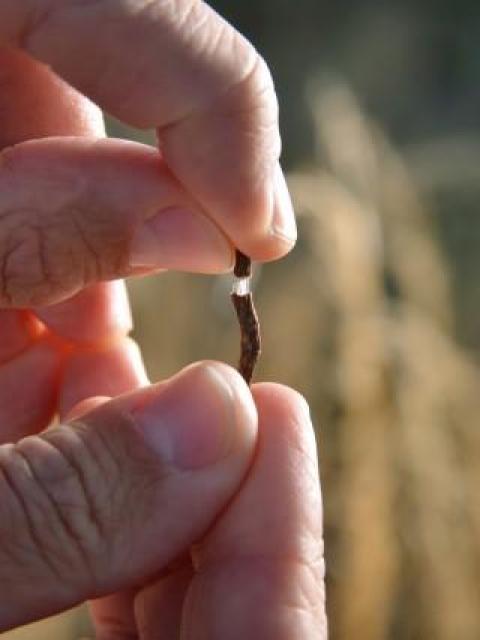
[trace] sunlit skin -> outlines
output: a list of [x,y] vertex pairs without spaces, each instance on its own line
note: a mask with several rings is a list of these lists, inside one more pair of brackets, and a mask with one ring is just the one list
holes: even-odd
[[[200,363],[150,388],[137,345],[129,338],[131,315],[122,278],[170,269],[216,274],[231,270],[235,246],[258,261],[278,260],[294,246],[296,234],[292,208],[278,160],[280,150],[276,98],[268,69],[248,42],[203,3],[144,1],[3,0],[0,7],[0,273],[0,631],[51,615],[88,600],[99,640],[123,638],[201,640],[205,639],[322,640],[326,637],[323,574],[322,517],[315,442],[306,404],[296,392],[275,384],[257,384],[250,391],[235,370],[217,363]],[[133,126],[158,129],[159,148],[106,138],[100,107]],[[39,434],[58,413],[63,425]],[[167,444],[174,428],[177,445]]]

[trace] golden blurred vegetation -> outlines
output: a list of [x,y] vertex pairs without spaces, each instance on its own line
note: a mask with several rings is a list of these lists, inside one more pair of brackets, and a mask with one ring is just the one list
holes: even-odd
[[[290,380],[305,390],[318,419],[325,502],[329,608],[332,638],[371,640],[403,639],[468,640],[480,637],[480,519],[479,499],[480,455],[478,365],[454,340],[455,318],[448,264],[436,240],[434,223],[403,162],[379,130],[363,115],[347,87],[336,84],[310,92],[323,169],[316,167],[292,174],[290,182],[300,214],[304,241],[296,261],[302,263],[290,286],[296,290],[294,303],[289,302],[290,291],[272,283],[269,288],[277,291],[277,312],[292,316],[289,330],[300,339],[293,345],[286,334],[283,338],[304,365]],[[273,369],[281,372],[284,362],[271,363]],[[303,313],[309,318],[302,331]]]

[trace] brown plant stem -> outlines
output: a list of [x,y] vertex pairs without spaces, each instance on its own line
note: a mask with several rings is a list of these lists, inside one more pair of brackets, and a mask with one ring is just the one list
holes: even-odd
[[[248,384],[250,384],[253,376],[254,369],[261,351],[261,346],[260,327],[258,317],[254,306],[252,294],[249,292],[244,295],[232,293],[231,297],[239,323],[241,336],[241,352],[238,366],[238,370]],[[234,273],[237,278],[249,278],[251,275],[251,260],[237,249],[236,256],[236,261]]]

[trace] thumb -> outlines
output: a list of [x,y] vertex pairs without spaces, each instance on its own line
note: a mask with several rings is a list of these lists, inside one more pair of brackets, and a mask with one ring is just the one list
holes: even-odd
[[237,488],[249,464],[255,443],[257,416],[250,392],[239,375],[225,364],[206,363],[192,366],[162,384],[136,392],[102,405],[79,420],[0,448],[0,581],[3,586],[0,607],[0,632],[55,613],[88,599],[140,584],[166,566],[202,536]]
[[232,267],[232,245],[223,232],[188,195],[164,164],[157,151],[144,145],[117,140],[82,138],[50,138],[22,143],[0,153],[0,307],[28,307],[48,305],[70,297],[89,284],[166,269],[211,273],[227,271]]

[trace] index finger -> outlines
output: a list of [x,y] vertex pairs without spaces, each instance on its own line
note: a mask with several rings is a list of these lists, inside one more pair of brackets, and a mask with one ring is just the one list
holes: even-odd
[[[186,636],[192,640],[203,637],[216,638],[261,638],[265,640],[290,640],[294,638],[327,640],[327,627],[325,613],[324,570],[321,495],[314,434],[307,405],[300,395],[288,388],[272,384],[257,384],[252,389],[259,414],[259,439],[256,458],[242,489],[200,547],[196,558],[197,573],[188,595],[187,604],[190,623]],[[194,628],[208,630],[205,637]]]
[[197,0],[166,2],[159,0],[103,0],[94,2],[69,0],[8,0],[0,5],[0,40],[21,47],[31,55],[49,64],[57,73],[116,117],[135,126],[158,128],[161,150],[172,171],[239,248],[259,260],[276,258],[287,252],[294,243],[296,232],[291,205],[278,163],[280,148],[276,98],[270,73],[253,46],[204,3]]

